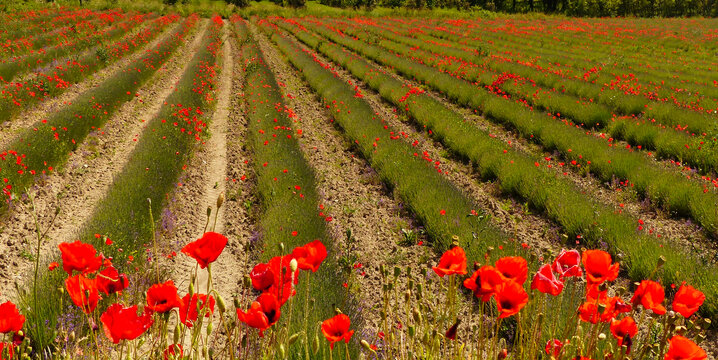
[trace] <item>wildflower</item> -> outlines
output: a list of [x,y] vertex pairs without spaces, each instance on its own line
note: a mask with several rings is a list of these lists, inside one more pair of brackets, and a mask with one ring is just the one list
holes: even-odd
[[21,330],[24,324],[25,320],[25,316],[21,315],[18,310],[15,304],[9,301],[0,304],[0,333],[5,334],[12,332],[17,332]]
[[203,270],[205,268],[211,263],[215,261],[222,252],[227,244],[228,240],[226,237],[218,233],[212,232],[207,232],[199,239],[184,246],[181,252],[195,259]]
[[194,322],[198,319],[201,310],[203,311],[205,317],[209,317],[213,314],[215,305],[215,300],[211,295],[199,294],[195,294],[190,298],[189,293],[182,298],[179,311],[180,315],[180,321],[188,327],[192,327]]
[[679,289],[674,298],[672,306],[674,310],[682,315],[686,318],[688,318],[694,314],[703,303],[706,297],[703,293],[684,282]]
[[335,342],[343,340],[347,343],[349,342],[354,332],[353,330],[349,330],[350,324],[350,320],[348,316],[344,314],[339,314],[331,318],[323,321],[321,327],[322,332],[326,338],[330,343],[330,348],[333,349]]
[[316,272],[321,264],[327,256],[327,250],[320,240],[316,240],[301,247],[297,247],[292,251],[292,255],[297,261],[299,268],[303,270],[312,270],[312,272]]
[[564,285],[560,280],[556,279],[554,274],[550,265],[544,264],[539,270],[536,274],[531,284],[531,289],[538,289],[540,292],[550,294],[556,296],[562,292]]
[[499,317],[504,318],[517,314],[528,302],[528,295],[520,284],[513,281],[506,281],[497,289],[496,294],[497,307],[500,314]]
[[119,274],[116,268],[109,266],[99,273],[96,279],[97,289],[107,295],[120,291],[124,290],[129,284],[126,274]]
[[674,335],[669,341],[669,348],[664,358],[666,360],[703,360],[708,358],[706,352],[692,341],[680,335]]
[[145,332],[153,323],[151,311],[146,310],[141,316],[137,316],[137,305],[126,307],[120,304],[111,304],[108,308],[100,317],[105,335],[116,345],[122,340],[134,340]]
[[445,332],[445,337],[452,340],[455,340],[456,338],[458,326],[460,322],[460,319],[456,319],[458,320]]
[[79,241],[76,241],[72,243],[61,243],[58,247],[62,254],[62,259],[63,269],[71,276],[73,271],[78,271],[82,273],[87,273],[99,270],[102,263],[102,258],[96,255],[96,249],[90,244],[86,244]]
[[166,347],[168,348],[164,350],[163,355],[163,359],[166,360],[175,360],[182,359],[183,357],[183,348],[181,344],[173,344]]
[[528,271],[527,262],[524,258],[517,256],[512,257],[504,257],[496,261],[495,266],[498,271],[502,273],[505,278],[512,280],[520,284],[524,284],[528,277]]
[[254,289],[262,292],[266,291],[274,284],[274,280],[275,276],[268,264],[260,263],[255,266],[250,273],[250,276]]
[[165,313],[174,308],[182,307],[182,299],[178,296],[176,287],[171,279],[163,284],[156,284],[150,287],[147,292],[147,308],[157,313]]
[[65,284],[67,291],[75,305],[79,307],[86,313],[91,313],[96,307],[100,297],[95,279],[90,279],[80,274],[65,279]]
[[665,296],[663,287],[657,282],[649,280],[643,280],[635,291],[631,301],[634,306],[640,304],[646,309],[649,309],[659,315],[665,314],[666,309],[662,304]]
[[467,259],[464,250],[460,247],[457,246],[445,252],[440,259],[438,266],[431,268],[441,277],[448,275],[458,274],[462,275],[467,274],[466,267],[466,263]]
[[548,341],[545,347],[545,351],[547,355],[549,355],[555,358],[558,358],[564,345],[562,342],[557,339],[553,339]]
[[48,270],[50,271],[54,271],[58,266],[59,268],[59,263],[55,262],[51,262],[48,266]]
[[557,256],[552,265],[552,269],[560,276],[560,278],[576,276],[577,277],[581,277],[583,274],[580,265],[580,260],[581,256],[577,250],[568,250],[562,249],[561,253]]
[[585,250],[582,256],[582,261],[586,271],[586,279],[589,284],[600,284],[606,281],[612,281],[617,278],[619,270],[619,263],[612,263],[611,255],[606,252],[601,250]]
[[239,320],[251,327],[256,328],[260,331],[260,337],[264,337],[262,333],[278,321],[280,317],[280,304],[275,295],[268,293],[264,293],[257,298],[257,300],[252,303],[250,308],[247,312],[237,309],[237,315]]
[[626,317],[620,320],[615,320],[611,321],[610,330],[613,335],[617,340],[617,346],[620,347],[625,344],[628,348],[628,352],[630,352],[631,342],[632,344],[632,339],[636,336],[638,329],[637,325],[635,321],[632,317]]
[[470,278],[464,280],[464,286],[473,291],[475,296],[480,298],[485,302],[489,301],[492,295],[494,295],[498,287],[502,285],[506,280],[501,273],[492,266],[487,266],[482,267],[474,272]]

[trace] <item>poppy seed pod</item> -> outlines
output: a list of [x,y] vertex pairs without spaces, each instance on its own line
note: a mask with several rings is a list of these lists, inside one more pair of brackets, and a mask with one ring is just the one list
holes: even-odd
[[299,333],[296,333],[291,336],[290,336],[288,340],[288,344],[291,345],[299,338]]
[[235,295],[233,299],[233,304],[235,307],[236,308],[241,308],[240,300],[239,300],[238,296]]
[[605,333],[600,333],[598,336],[599,340],[605,340],[606,338],[606,337]]
[[180,338],[181,334],[180,323],[178,323],[175,327],[173,337],[173,343],[179,343]]
[[401,269],[397,266],[395,267],[394,268],[394,276],[395,278],[399,278],[401,275]]
[[665,256],[662,255],[658,257],[657,263],[657,267],[659,268],[663,266],[666,262],[666,260]]
[[711,319],[707,318],[703,318],[703,328],[706,329],[710,328],[710,327],[712,323]]
[[415,322],[419,325],[421,325],[422,321],[422,317],[417,307],[414,307],[412,311],[413,318]]
[[244,277],[244,281],[243,283],[244,287],[248,289],[249,288],[252,286],[251,283],[251,277],[249,275],[245,275]]
[[453,235],[452,238],[452,247],[459,246],[459,239],[458,235]]
[[413,338],[415,335],[415,330],[414,326],[409,326],[408,329],[408,333],[411,338]]
[[695,343],[698,344],[702,343],[707,338],[706,334],[704,334],[702,333],[697,336],[695,340]]
[[208,206],[207,209],[207,217],[210,217],[212,212],[212,210],[211,206]]
[[296,271],[298,267],[298,263],[296,259],[292,259],[290,262],[290,268],[292,272],[294,272]]
[[410,290],[406,290],[404,294],[404,296],[405,302],[409,302],[411,297],[411,292]]
[[407,266],[406,271],[406,276],[409,278],[411,278],[412,269],[411,266]]
[[424,277],[426,277],[428,272],[428,269],[426,268],[422,268],[421,271],[421,275]]
[[225,200],[225,193],[223,192],[221,192],[218,197],[217,200],[216,205],[218,210],[220,209],[223,204]]

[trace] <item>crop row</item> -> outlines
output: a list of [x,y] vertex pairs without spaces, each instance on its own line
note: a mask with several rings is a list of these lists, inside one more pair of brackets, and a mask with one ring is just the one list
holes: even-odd
[[[538,109],[542,109],[583,127],[590,128],[599,127],[612,138],[628,140],[632,144],[648,150],[656,150],[658,156],[671,159],[676,159],[696,167],[704,173],[718,171],[718,137],[718,122],[712,122],[704,114],[693,111],[663,111],[658,119],[663,127],[650,125],[657,118],[651,118],[649,113],[655,107],[643,114],[643,119],[648,118],[652,121],[637,120],[632,117],[618,117],[605,105],[583,100],[577,97],[537,86],[545,77],[537,76],[529,69],[523,73],[511,72],[516,69],[504,69],[503,73],[496,72],[478,67],[454,52],[422,42],[412,41],[408,38],[394,35],[377,41],[377,45],[389,50],[465,80],[482,86],[498,95],[508,95]],[[662,128],[667,125],[695,130],[714,138],[698,137],[691,137],[684,133]],[[370,27],[352,29],[344,27],[344,32],[361,38]],[[672,110],[668,106],[656,103],[662,109]]]
[[73,84],[77,83],[120,59],[133,53],[146,45],[159,35],[170,25],[175,23],[180,19],[177,14],[163,16],[152,20],[149,24],[139,31],[130,33],[118,41],[105,44],[95,52],[87,53],[76,59],[68,59],[52,68],[45,71],[38,71],[33,78],[22,82],[14,82],[5,84],[2,88],[2,95],[0,99],[0,124],[10,120],[17,114],[35,104],[63,93]]
[[[28,53],[42,52],[53,46],[61,46],[65,43],[74,41],[76,39],[90,34],[100,29],[111,25],[115,22],[125,18],[131,18],[132,14],[125,14],[117,10],[111,12],[94,14],[88,18],[80,19],[68,25],[56,24],[61,26],[57,27],[48,31],[41,33],[14,39],[7,39],[0,49],[0,57],[4,58],[9,57],[16,58],[24,55]],[[154,16],[152,13],[147,15]]]
[[542,144],[546,151],[558,151],[574,167],[582,166],[602,180],[610,183],[614,179],[625,180],[640,194],[650,199],[654,204],[681,216],[691,217],[715,237],[718,233],[718,208],[712,205],[718,202],[718,194],[699,182],[659,166],[641,154],[610,146],[602,139],[587,135],[584,130],[557,121],[547,114],[533,111],[522,102],[510,100],[479,89],[474,85],[438,71],[428,66],[414,62],[387,52],[381,48],[339,34],[331,30],[305,22],[304,26],[368,58],[390,67],[403,75],[419,80],[440,91],[456,103],[481,111],[486,118],[514,129],[522,136]]
[[97,45],[102,41],[112,41],[122,36],[132,29],[142,24],[149,17],[146,15],[137,15],[130,18],[107,27],[90,32],[87,36],[81,37],[72,41],[24,56],[5,60],[0,66],[0,78],[6,82],[10,82],[21,75],[31,72],[36,69],[41,69],[45,67],[53,67],[54,62],[80,54],[84,51],[92,48]]
[[[293,113],[283,102],[283,95],[271,70],[265,60],[264,55],[250,33],[247,25],[238,15],[233,20],[238,43],[244,79],[243,99],[245,103],[248,128],[247,142],[252,155],[252,163],[256,181],[256,191],[260,201],[261,212],[258,224],[263,250],[259,261],[268,262],[272,257],[288,255],[284,249],[292,249],[318,239],[327,247],[327,252],[337,254],[341,251],[340,245],[333,242],[327,232],[327,217],[322,212],[316,186],[316,175],[301,150],[298,140],[302,132]],[[302,278],[296,286],[296,295],[290,305],[298,315],[307,310],[309,298],[319,299],[310,311],[292,322],[290,317],[284,317],[282,321],[291,335],[305,332],[302,350],[290,350],[294,353],[310,353],[309,336],[316,323],[320,322],[337,307],[346,312],[353,311],[353,306],[342,286],[347,277],[340,267],[336,257],[328,257],[318,271],[309,277]],[[293,311],[282,309],[283,313],[288,314]],[[325,344],[321,351],[327,351]]]
[[0,39],[5,43],[9,40],[45,33],[62,26],[69,24],[77,23],[95,17],[98,13],[89,9],[64,9],[57,11],[49,11],[26,13],[29,16],[22,16],[8,22],[2,22],[3,29],[0,33]]
[[186,19],[181,26],[170,34],[154,49],[148,50],[146,55],[129,64],[126,68],[106,80],[98,86],[87,91],[79,96],[74,102],[54,113],[49,118],[38,123],[33,128],[28,129],[12,142],[8,149],[0,153],[0,178],[3,182],[3,191],[8,198],[0,210],[6,211],[8,203],[19,196],[22,192],[45,174],[64,164],[69,154],[83,141],[90,131],[102,126],[122,104],[134,97],[134,92],[151,76],[182,42],[184,38],[197,22],[198,16],[193,16]]
[[[615,85],[626,91],[626,95],[642,93],[647,96],[670,99],[680,105],[695,108],[701,108],[701,106],[689,104],[690,100],[697,101],[707,96],[707,106],[713,107],[712,102],[718,99],[718,93],[711,82],[705,80],[712,77],[713,72],[709,71],[704,75],[695,76],[690,73],[685,73],[682,68],[673,66],[671,71],[659,70],[641,64],[652,63],[655,57],[644,59],[640,63],[630,62],[629,56],[624,55],[616,60],[616,49],[637,49],[633,47],[612,46],[602,53],[594,48],[596,41],[582,41],[591,44],[591,49],[584,52],[577,50],[574,43],[567,43],[554,36],[551,42],[544,41],[540,38],[545,33],[537,31],[529,36],[529,32],[492,31],[491,27],[479,31],[462,29],[453,29],[441,26],[436,28],[420,26],[421,30],[435,39],[446,39],[461,43],[475,49],[491,49],[501,56],[508,53],[515,57],[523,53],[522,61],[536,67],[551,68],[553,64],[560,64],[562,73],[568,74],[572,70],[576,72],[574,78],[593,83]],[[597,65],[593,62],[586,63],[584,59],[590,59],[606,66]],[[680,82],[680,87],[671,87],[676,82]],[[678,72],[682,78],[675,80]],[[681,91],[685,86],[690,91]],[[572,48],[567,54],[566,48]],[[531,40],[531,36],[539,37]],[[697,99],[695,94],[701,94]],[[640,50],[632,53],[639,54]]]
[[[118,271],[136,274],[130,284],[140,285],[145,283],[147,263],[155,263],[154,254],[146,251],[153,236],[154,225],[150,220],[150,207],[157,220],[166,202],[166,196],[173,190],[187,160],[202,139],[213,110],[214,89],[217,76],[217,54],[221,44],[221,21],[212,25],[201,40],[201,46],[189,61],[181,78],[176,85],[176,90],[164,100],[162,108],[148,122],[122,171],[115,177],[109,190],[93,210],[92,215],[76,233],[76,238],[101,250],[103,255],[111,259]],[[38,316],[43,320],[50,319],[51,324],[46,334],[30,336],[37,341],[52,339],[59,316],[65,309],[60,306],[64,294],[51,290],[43,298],[42,305],[28,314],[28,319]],[[41,279],[41,288],[56,289],[63,280],[63,273],[46,271]],[[185,33],[197,22],[199,16],[193,15],[186,21]],[[27,292],[22,299],[24,304],[32,304],[31,293]],[[56,253],[45,262],[59,261]],[[157,67],[160,62],[151,62]]]
[[[316,49],[351,72],[379,93],[384,99],[407,112],[420,128],[424,127],[431,132],[432,136],[461,158],[467,159],[476,166],[483,178],[497,180],[503,192],[523,199],[562,226],[572,239],[579,238],[588,242],[589,246],[597,246],[602,242],[608,244],[614,253],[624,254],[623,262],[628,268],[627,275],[633,279],[642,279],[650,275],[655,267],[655,261],[660,255],[668,259],[662,279],[669,284],[687,276],[697,283],[715,298],[718,294],[714,280],[705,275],[713,272],[711,267],[692,257],[685,254],[670,244],[658,243],[656,239],[637,232],[638,219],[616,212],[613,208],[596,202],[584,195],[569,182],[544,169],[535,166],[536,160],[515,151],[506,144],[468,122],[460,115],[421,91],[407,86],[342,47],[285,23],[280,24],[308,45]],[[689,275],[683,272],[688,263],[694,271]],[[711,315],[718,309],[706,308]]]

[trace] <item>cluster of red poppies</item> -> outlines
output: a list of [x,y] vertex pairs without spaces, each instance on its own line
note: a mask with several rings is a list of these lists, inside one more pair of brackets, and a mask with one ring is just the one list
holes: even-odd
[[[562,250],[552,263],[542,265],[536,273],[531,283],[531,289],[554,296],[560,295],[564,288],[564,282],[572,277],[583,278],[585,268],[586,296],[585,302],[579,306],[577,313],[580,320],[593,324],[601,322],[610,324],[610,331],[616,339],[618,348],[625,346],[626,355],[630,350],[639,328],[632,316],[619,317],[625,313],[635,313],[640,307],[658,316],[667,314],[667,310],[663,304],[666,295],[661,284],[651,280],[643,280],[637,287],[629,304],[618,296],[608,296],[609,288],[607,283],[616,279],[619,272],[619,263],[613,263],[610,253],[600,250],[585,250],[582,255],[576,250]],[[528,264],[524,258],[517,256],[500,258],[492,265],[481,266],[468,278],[463,281],[464,286],[483,302],[487,302],[494,297],[500,319],[518,314],[529,301],[529,297],[523,286],[528,278]],[[704,293],[684,283],[676,293],[672,305],[673,311],[688,319],[698,310],[705,300]],[[682,359],[706,359],[706,353],[691,340],[676,333],[668,341],[669,345],[665,360]],[[466,255],[461,247],[456,246],[443,254],[438,265],[432,268],[441,277],[449,275],[467,275]],[[552,339],[546,345],[546,353],[558,358],[567,340]]]

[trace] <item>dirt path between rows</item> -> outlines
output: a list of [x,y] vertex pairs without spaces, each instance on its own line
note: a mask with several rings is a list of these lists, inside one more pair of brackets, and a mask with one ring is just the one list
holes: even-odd
[[[91,133],[71,156],[63,170],[53,173],[42,183],[31,188],[30,192],[35,198],[35,203],[41,227],[46,227],[50,222],[56,208],[60,207],[60,212],[42,247],[42,255],[56,251],[58,243],[74,240],[73,236],[92,215],[95,206],[105,195],[111,186],[114,178],[123,169],[147,123],[162,107],[165,98],[173,92],[187,65],[186,58],[195,52],[201,43],[202,34],[207,30],[208,21],[204,20],[203,24],[198,24],[199,30],[186,38],[186,43],[152,76],[147,85],[140,88],[135,98],[124,104],[108,122],[105,128]],[[14,209],[0,235],[0,289],[0,302],[10,296],[14,289],[10,284],[21,279],[33,266],[35,231],[29,203]]]
[[[168,211],[173,214],[174,228],[163,235],[163,243],[169,243],[178,252],[184,245],[201,237],[207,216],[207,208],[212,207],[211,219],[207,231],[211,231],[216,217],[216,226],[213,231],[226,235],[227,223],[241,220],[233,213],[229,213],[226,200],[217,213],[216,203],[219,196],[227,192],[228,148],[228,133],[230,126],[230,114],[235,112],[232,102],[237,84],[234,68],[235,64],[229,31],[226,24],[223,28],[223,44],[221,52],[221,67],[215,95],[217,101],[208,129],[209,135],[193,155],[188,165],[187,171],[182,175],[181,186],[174,191]],[[212,281],[214,289],[226,299],[230,299],[240,277],[235,271],[243,263],[238,251],[240,240],[235,236],[228,236],[229,242],[222,254],[212,265]],[[188,286],[190,275],[195,269],[196,261],[188,256],[181,254],[172,261],[173,279],[183,293]],[[199,270],[196,286],[198,292],[205,293],[208,279],[206,270]],[[240,238],[248,237],[246,233],[241,233]]]
[[[366,311],[378,305],[382,286],[379,265],[419,268],[428,266],[430,262],[437,261],[437,257],[431,249],[417,243],[426,240],[424,235],[420,235],[411,243],[401,243],[404,237],[402,229],[419,234],[422,226],[405,210],[404,204],[393,195],[384,185],[377,174],[361,156],[355,155],[341,131],[332,124],[330,114],[321,105],[321,100],[260,30],[251,25],[251,30],[268,64],[282,89],[285,104],[296,113],[297,127],[303,130],[299,139],[300,147],[317,174],[317,188],[326,215],[333,217],[327,229],[331,237],[341,250],[350,245],[356,255],[356,267],[353,278],[359,282],[349,290],[359,299],[359,308],[366,310],[359,314],[365,322],[363,338],[369,338],[378,332],[380,319],[378,311]],[[355,239],[354,244],[347,244],[345,233],[350,228]]]
[[92,88],[99,86],[101,83],[110,78],[123,69],[129,64],[143,56],[149,51],[156,48],[159,43],[180,26],[183,20],[181,18],[176,25],[168,27],[151,42],[147,45],[139,49],[134,53],[121,59],[80,82],[72,85],[60,95],[43,101],[20,113],[8,121],[0,125],[0,149],[6,149],[16,137],[29,127],[51,116],[53,112],[66,105],[70,104],[80,95]]

